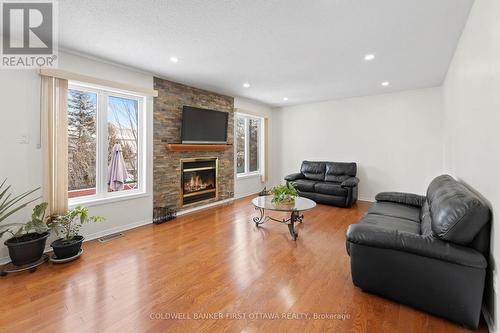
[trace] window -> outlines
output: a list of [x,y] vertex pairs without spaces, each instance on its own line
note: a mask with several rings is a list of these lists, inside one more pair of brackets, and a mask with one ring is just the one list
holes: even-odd
[[93,92],[89,92],[81,90],[68,89],[68,177],[69,197],[88,195],[96,194],[96,168],[97,144],[96,140],[97,134],[97,94]]
[[68,95],[68,196],[71,204],[114,197],[143,193],[144,189],[143,165],[144,105],[144,97],[125,94],[107,90],[70,83]]
[[256,174],[260,174],[261,156],[261,137],[262,119],[257,117],[240,114],[236,114],[236,121],[235,132],[236,140],[236,171],[238,177]]

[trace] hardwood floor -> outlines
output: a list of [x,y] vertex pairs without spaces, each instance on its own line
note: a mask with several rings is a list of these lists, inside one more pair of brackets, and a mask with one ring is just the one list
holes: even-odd
[[[271,222],[258,229],[250,222],[255,213],[248,197],[226,205],[183,216],[162,225],[149,225],[126,232],[124,237],[105,243],[94,241],[84,244],[85,254],[78,260],[65,265],[46,264],[34,273],[13,274],[0,279],[0,327],[3,332],[259,332],[469,332],[465,329],[447,321],[361,291],[353,286],[350,275],[349,258],[346,253],[344,233],[348,225],[357,221],[370,204],[359,202],[352,210],[319,205],[305,214],[304,223],[297,226],[299,237],[296,242],[292,241],[286,226]],[[198,315],[220,314],[224,319],[194,319]],[[284,313],[296,318],[274,320],[265,318]],[[314,320],[314,313],[339,317]],[[479,332],[486,332],[487,328],[482,321]],[[175,320],[166,318],[170,315],[185,319]]]

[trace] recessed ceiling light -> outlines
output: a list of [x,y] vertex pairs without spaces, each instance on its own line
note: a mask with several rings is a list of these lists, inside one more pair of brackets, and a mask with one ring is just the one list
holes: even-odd
[[364,58],[366,62],[367,61],[371,61],[374,60],[375,56],[374,54],[366,54]]
[[385,87],[390,85],[390,82],[386,81],[382,82],[381,85]]
[[284,101],[288,101],[288,97],[284,97],[283,100]]
[[248,83],[243,83],[243,87],[248,88],[250,87],[250,84]]
[[176,63],[179,61],[177,57],[173,56],[171,58],[170,56],[170,61]]

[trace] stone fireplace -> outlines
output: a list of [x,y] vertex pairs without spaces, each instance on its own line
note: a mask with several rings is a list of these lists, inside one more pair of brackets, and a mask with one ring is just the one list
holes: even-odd
[[217,170],[218,162],[217,158],[191,158],[187,159],[181,159],[181,187],[182,205],[185,206],[213,199],[217,199],[218,194],[217,181]]
[[[233,145],[234,113],[234,98],[158,78],[154,78],[155,88],[158,92],[158,97],[154,99],[154,129],[153,134],[154,150],[153,177],[154,207],[166,207],[177,210],[192,208],[221,200],[232,198],[234,194],[234,149],[229,148],[222,151],[173,151],[168,149],[166,145],[181,143],[182,112],[183,106],[190,106],[226,112],[229,114],[227,140],[228,145]],[[211,163],[216,165],[215,169],[192,170],[213,167],[202,163]],[[215,178],[213,178],[213,170],[215,170]],[[200,163],[192,164],[193,160]]]

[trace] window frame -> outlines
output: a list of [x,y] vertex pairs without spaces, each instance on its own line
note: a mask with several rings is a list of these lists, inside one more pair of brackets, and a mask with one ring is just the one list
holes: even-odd
[[[94,85],[76,81],[68,81],[68,90],[77,90],[96,94],[97,98],[96,125],[96,194],[77,197],[72,198],[68,198],[68,206],[71,207],[84,204],[90,206],[107,202],[112,202],[141,197],[148,195],[146,191],[146,109],[146,96],[135,93],[123,91],[103,86]],[[107,129],[108,121],[108,97],[115,97],[129,99],[137,101],[138,120],[137,129],[138,134],[137,153],[137,164],[138,168],[137,177],[137,188],[124,191],[108,192],[107,178],[108,158],[108,133]]]
[[[244,120],[244,161],[245,163],[244,168],[244,172],[240,173],[237,172],[237,141],[235,147],[235,153],[236,157],[235,166],[235,171],[237,179],[240,179],[252,177],[261,176],[262,172],[263,159],[262,150],[263,145],[262,138],[263,118],[258,116],[242,113],[235,113],[235,133],[236,135],[236,123],[239,118]],[[258,167],[256,171],[249,171],[249,152],[250,148],[249,133],[249,119],[258,120],[257,143],[257,149]],[[235,140],[238,139],[235,134]]]

